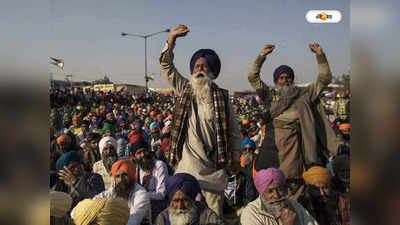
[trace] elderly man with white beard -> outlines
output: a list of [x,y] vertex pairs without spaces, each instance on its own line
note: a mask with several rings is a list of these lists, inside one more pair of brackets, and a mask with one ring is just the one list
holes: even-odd
[[118,160],[117,149],[117,141],[112,137],[108,136],[102,138],[99,143],[99,148],[101,156],[101,160],[97,161],[93,166],[93,173],[96,173],[101,175],[103,179],[105,186],[105,190],[109,189],[112,185],[112,181],[111,170],[113,163],[117,161]]
[[190,30],[184,25],[180,25],[171,31],[165,47],[162,52],[160,59],[161,72],[174,89],[174,93],[178,96],[174,109],[171,131],[171,143],[167,161],[174,169],[176,173],[187,173],[193,175],[199,181],[202,192],[208,206],[220,216],[222,211],[224,197],[223,192],[227,184],[227,176],[226,169],[230,170],[231,164],[239,164],[240,156],[240,134],[229,98],[228,91],[220,88],[213,81],[218,77],[221,67],[221,63],[217,54],[212,49],[201,49],[194,53],[190,61],[191,76],[189,80],[185,78],[178,72],[173,63],[173,49],[177,38],[185,36]]
[[223,221],[218,217],[214,211],[209,208],[202,202],[195,201],[197,194],[201,191],[200,186],[196,178],[189,174],[185,173],[177,173],[167,179],[166,183],[167,197],[169,201],[169,207],[158,215],[155,225],[222,225]]
[[254,183],[259,195],[257,199],[249,203],[243,210],[241,216],[241,224],[246,225],[273,225],[277,224],[282,225],[318,225],[317,221],[295,200],[289,200],[288,197],[287,186],[284,173],[280,170],[275,168],[267,168],[269,169],[264,169],[257,172],[254,178]]

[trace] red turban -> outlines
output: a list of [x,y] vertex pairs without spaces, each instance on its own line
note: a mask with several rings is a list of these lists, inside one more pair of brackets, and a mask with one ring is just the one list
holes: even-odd
[[56,140],[56,142],[59,146],[62,142],[66,142],[71,143],[72,141],[71,137],[70,136],[66,134],[64,134],[60,135]]
[[135,181],[136,179],[136,167],[131,160],[120,160],[114,163],[113,164],[111,170],[113,178],[114,177],[115,177],[117,172],[121,170],[122,171],[127,173],[130,180],[131,181]]

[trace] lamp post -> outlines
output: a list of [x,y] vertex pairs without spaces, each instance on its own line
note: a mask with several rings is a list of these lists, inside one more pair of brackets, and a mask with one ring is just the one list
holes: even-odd
[[148,89],[148,85],[149,77],[147,75],[147,38],[151,37],[158,34],[165,32],[170,32],[170,29],[165,29],[165,30],[149,34],[145,35],[141,35],[128,33],[123,32],[122,31],[121,36],[131,36],[143,38],[145,43],[145,83],[146,93]]

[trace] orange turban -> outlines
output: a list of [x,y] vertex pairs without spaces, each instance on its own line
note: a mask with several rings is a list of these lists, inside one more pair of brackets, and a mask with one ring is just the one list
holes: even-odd
[[329,170],[326,168],[318,166],[313,166],[315,167],[312,167],[307,171],[303,173],[303,178],[306,184],[314,184],[318,182],[329,183],[330,183],[331,178],[331,174]]
[[67,142],[71,143],[72,141],[71,137],[70,136],[66,134],[64,134],[60,135],[56,140],[56,142],[59,146],[62,142]]
[[350,130],[350,124],[348,123],[342,123],[344,124],[340,124],[339,129],[339,130],[343,131],[348,130]]
[[120,160],[114,163],[113,164],[111,170],[113,178],[114,177],[115,177],[117,172],[121,170],[127,173],[130,180],[132,181],[136,180],[136,167],[131,160]]
[[150,116],[155,116],[156,114],[156,112],[155,111],[151,111],[150,114]]
[[243,122],[241,123],[244,125],[246,125],[250,122],[246,119],[245,119],[241,121]]

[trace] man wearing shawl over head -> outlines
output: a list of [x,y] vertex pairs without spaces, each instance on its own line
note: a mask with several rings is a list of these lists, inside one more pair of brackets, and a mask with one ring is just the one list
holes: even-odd
[[207,207],[204,203],[195,201],[196,197],[201,192],[200,186],[196,178],[189,174],[185,173],[176,173],[176,174],[168,178],[166,184],[167,197],[169,202],[169,207],[159,214],[156,221],[155,225],[219,225],[223,224],[222,220],[218,217],[214,211]]
[[330,126],[321,104],[319,104],[319,96],[323,89],[332,81],[332,76],[326,56],[319,44],[310,44],[309,47],[312,53],[316,55],[319,73],[316,82],[306,87],[298,87],[294,85],[294,72],[292,68],[286,65],[281,65],[274,71],[273,76],[275,85],[273,93],[267,85],[260,79],[260,70],[266,58],[274,49],[275,45],[266,45],[256,59],[252,66],[248,76],[249,82],[266,105],[268,110],[267,114],[271,125],[271,130],[266,133],[273,134],[270,140],[274,141],[278,152],[280,167],[288,180],[291,199],[297,199],[304,193],[304,182],[302,178],[303,171],[312,165],[321,163],[329,157],[336,155],[338,144],[334,133]]
[[173,62],[173,49],[175,45],[176,38],[185,36],[190,30],[184,25],[180,25],[171,31],[165,47],[162,52],[160,59],[161,72],[173,88],[178,99],[174,109],[171,131],[171,141],[170,150],[167,158],[170,165],[174,168],[176,173],[188,173],[194,176],[199,181],[202,192],[209,207],[221,216],[224,196],[223,192],[227,184],[227,175],[226,171],[233,164],[239,164],[240,156],[240,134],[229,98],[228,91],[220,88],[214,82],[220,73],[221,63],[217,54],[212,49],[201,49],[194,53],[190,61],[190,67],[191,75],[189,79],[184,78],[176,69]]

